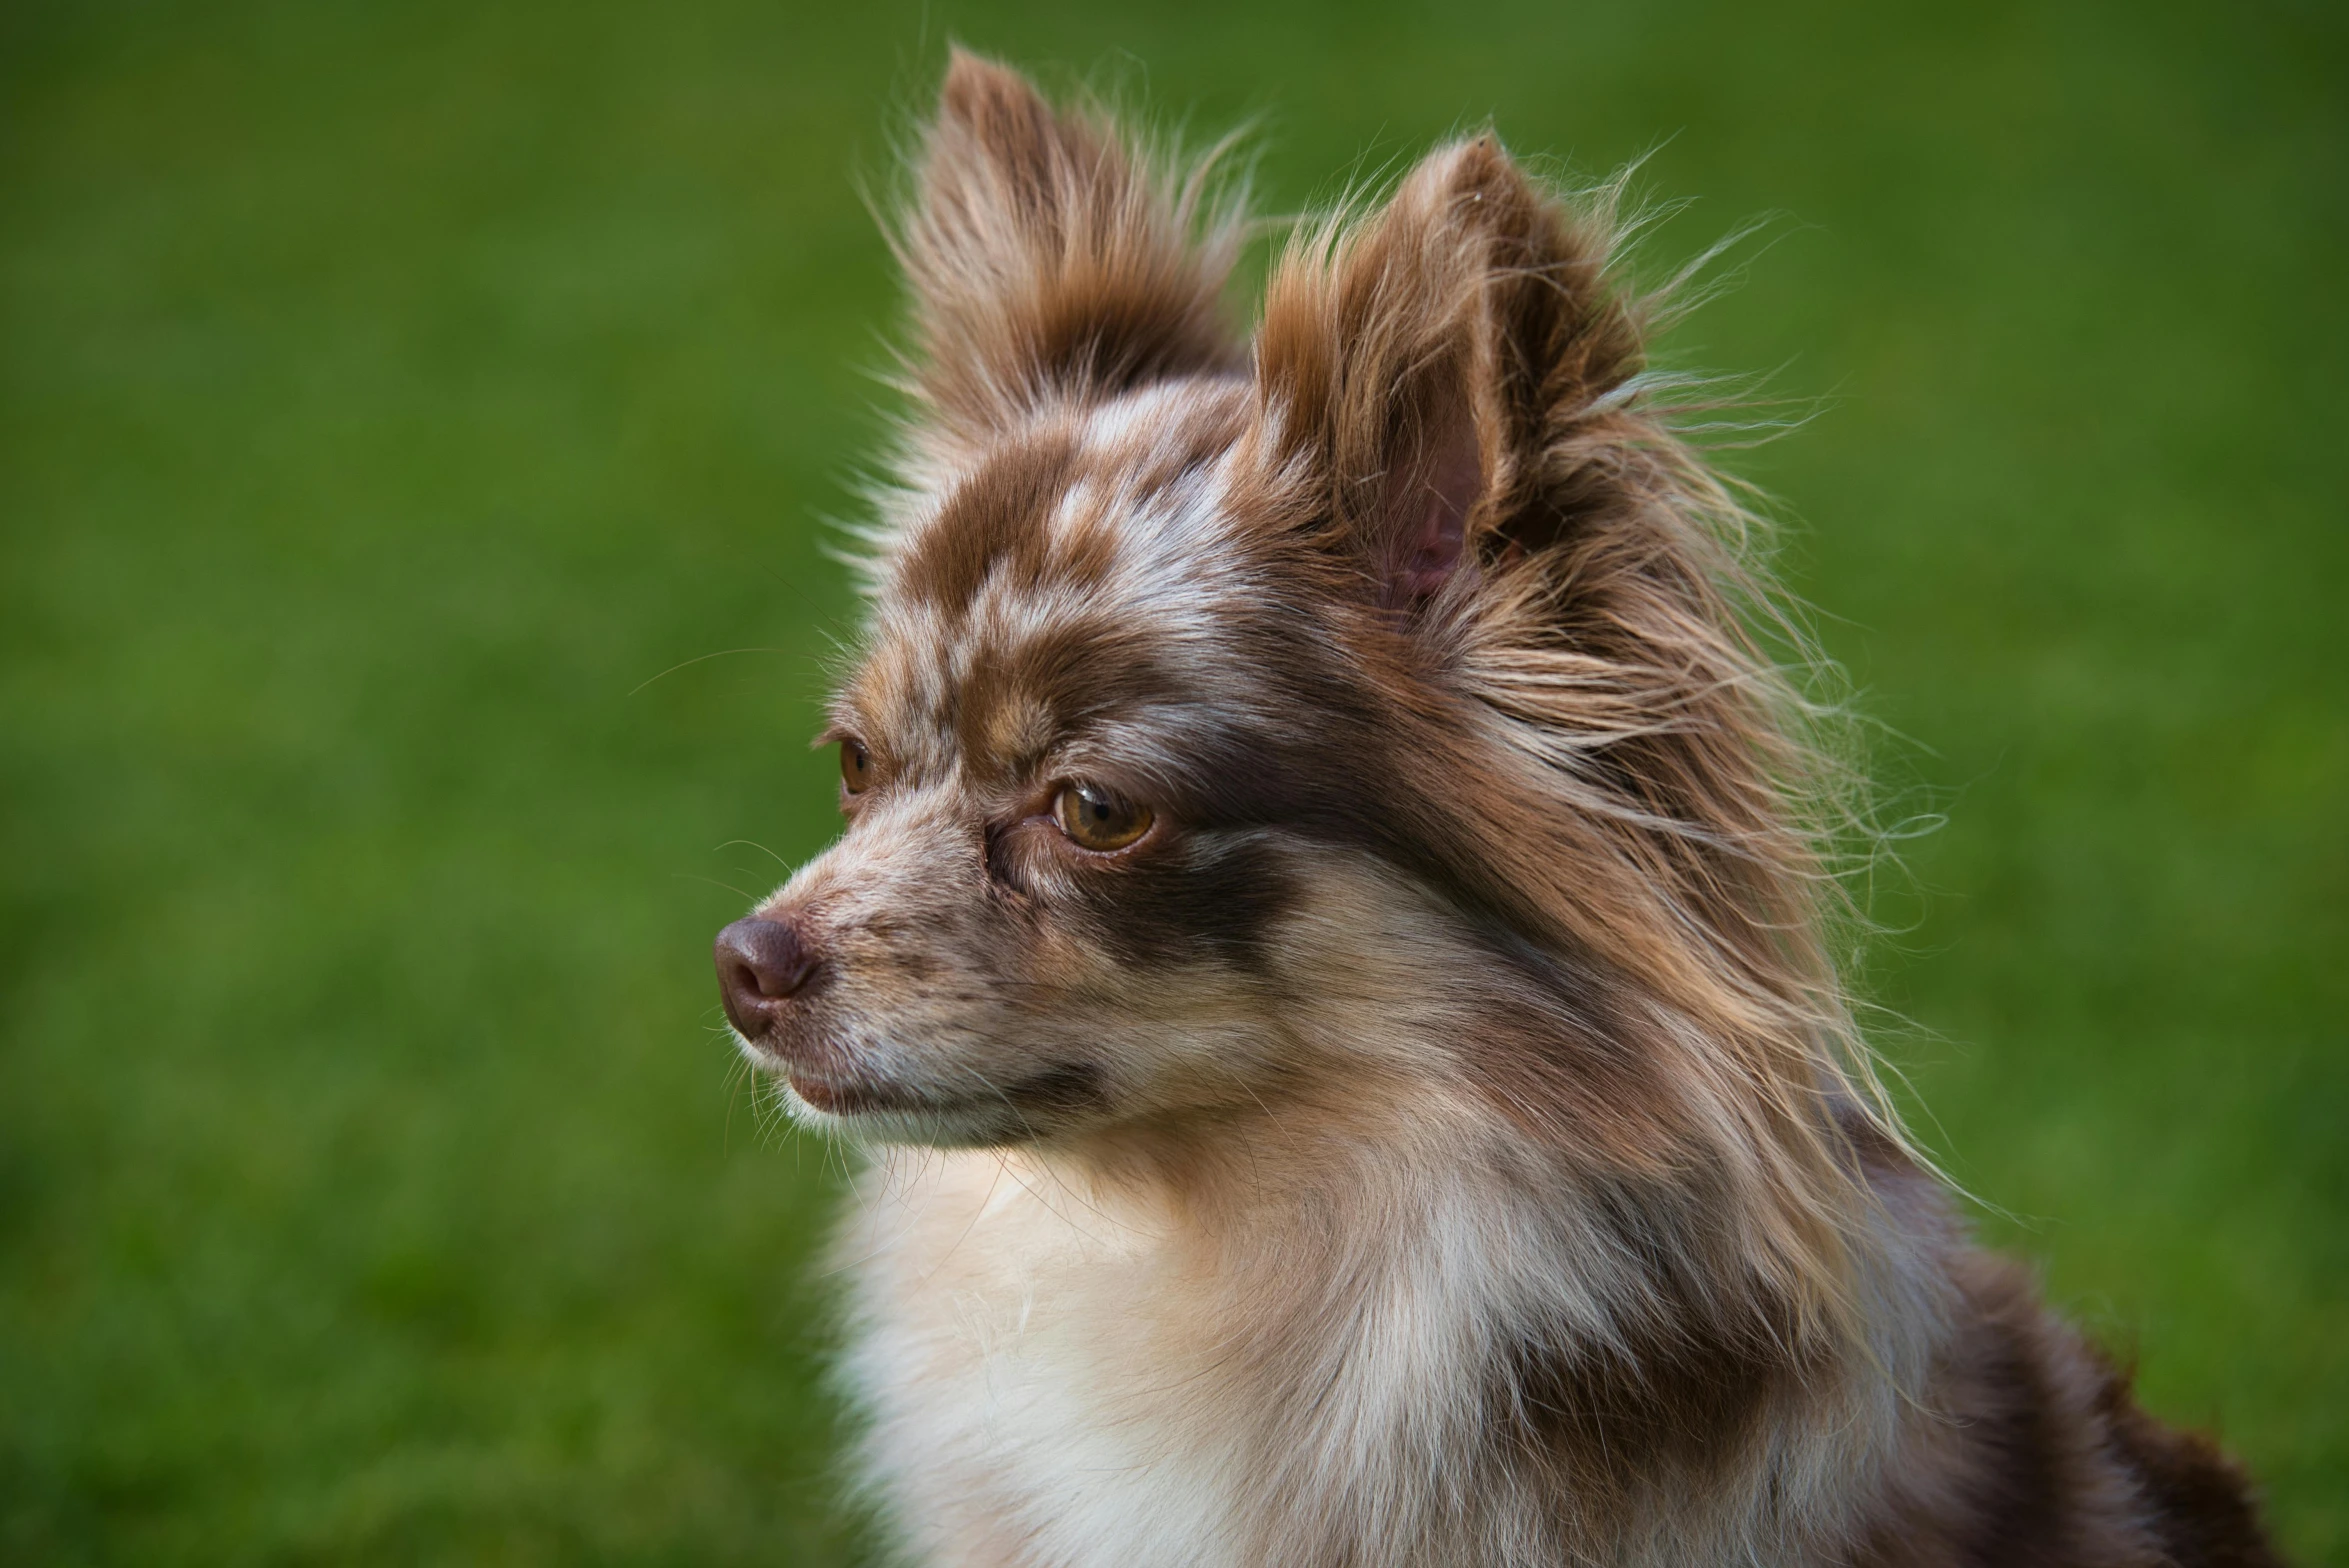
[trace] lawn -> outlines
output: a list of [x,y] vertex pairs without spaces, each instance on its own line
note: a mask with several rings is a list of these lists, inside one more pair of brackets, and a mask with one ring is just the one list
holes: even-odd
[[735,1069],[714,1005],[707,937],[832,831],[828,761],[807,751],[826,657],[855,610],[822,545],[879,437],[894,286],[863,204],[953,37],[1153,103],[1203,132],[1253,120],[1266,205],[1294,211],[1488,116],[1513,144],[1597,173],[1646,153],[1656,272],[1753,216],[1776,216],[1669,350],[1678,364],[1767,374],[1805,424],[1735,462],[1782,501],[1788,573],[1859,687],[1895,813],[1945,815],[1876,886],[1889,934],[1864,965],[1925,1134],[2072,1310],[2138,1357],[2155,1408],[2217,1429],[2254,1464],[2299,1561],[2349,1564],[2349,549],[2340,465],[2349,412],[2349,26],[2323,6],[1760,6],[1008,5],[25,3],[0,13],[0,1559],[27,1563],[858,1562],[861,1537],[838,1505],[814,1249],[841,1163],[773,1125]]

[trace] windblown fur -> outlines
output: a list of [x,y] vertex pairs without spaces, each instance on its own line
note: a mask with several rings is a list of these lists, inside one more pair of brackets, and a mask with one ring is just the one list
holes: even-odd
[[[895,242],[914,295],[913,422],[876,548],[870,639],[833,715],[847,758],[846,835],[720,942],[729,1016],[804,1121],[873,1149],[840,1245],[854,1305],[844,1372],[867,1418],[863,1465],[911,1558],[952,1565],[2052,1564],[2268,1564],[2243,1479],[2214,1448],[2139,1413],[2120,1373],[2042,1308],[2019,1271],[1972,1249],[1875,1094],[1826,942],[1835,893],[1821,847],[1834,782],[1807,746],[1804,704],[1751,631],[1770,596],[1740,553],[1743,514],[1655,406],[1641,305],[1609,273],[1609,216],[1544,191],[1487,135],[1438,149],[1376,210],[1304,229],[1275,264],[1251,341],[1223,309],[1240,219],[1094,114],[1054,112],[1015,74],[958,53]],[[1086,804],[1134,841],[1090,848],[1068,814]]]

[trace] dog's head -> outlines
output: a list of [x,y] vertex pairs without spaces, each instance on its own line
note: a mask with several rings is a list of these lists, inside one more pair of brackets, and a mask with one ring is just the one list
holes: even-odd
[[1605,224],[1548,196],[1487,136],[1439,149],[1374,213],[1305,232],[1275,265],[1252,342],[1227,325],[1221,299],[1237,226],[1093,117],[1056,114],[1011,72],[958,55],[897,242],[917,304],[906,489],[882,533],[868,646],[833,707],[846,833],[718,944],[728,1015],[757,1060],[787,1078],[798,1115],[888,1140],[990,1144],[1195,1121],[1304,1094],[1471,1096],[1577,1137],[1615,1136],[1667,1161],[1694,1109],[1658,1055],[1691,1037],[1778,1038],[1810,1002],[1799,843],[1779,807],[1771,682],[1724,601],[1718,489],[1642,404],[1637,310],[1605,276]]

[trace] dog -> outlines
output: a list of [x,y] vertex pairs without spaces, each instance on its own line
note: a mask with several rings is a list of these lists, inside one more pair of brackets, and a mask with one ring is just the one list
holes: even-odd
[[845,834],[716,943],[725,1014],[800,1122],[873,1150],[839,1246],[850,1311],[842,1374],[864,1416],[860,1464],[909,1559],[977,1568],[1771,1563],[1914,1568],[2274,1564],[2245,1476],[2208,1439],[2161,1426],[2133,1403],[2124,1373],[2043,1307],[2024,1271],[1969,1244],[1947,1189],[1882,1101],[1831,954],[1833,769],[1766,625],[1772,601],[1735,491],[1677,434],[1643,347],[1654,309],[1618,280],[1607,204],[1553,195],[1487,134],[1439,147],[1380,204],[1301,227],[1272,266],[1252,338],[1226,319],[1225,286],[1248,223],[1210,175],[1162,156],[1096,108],[1056,109],[1011,69],[957,52],[892,238],[913,295],[908,424],[871,539],[870,634],[831,711]]

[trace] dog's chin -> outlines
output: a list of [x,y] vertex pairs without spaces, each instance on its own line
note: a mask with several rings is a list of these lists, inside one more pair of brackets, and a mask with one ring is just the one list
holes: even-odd
[[916,1145],[949,1149],[1000,1148],[1035,1142],[1045,1133],[1005,1107],[908,1103],[883,1106],[866,1101],[844,1109],[830,1091],[786,1077],[786,1107],[795,1121],[810,1130],[864,1144]]
[[952,1148],[999,1147],[1036,1142],[1085,1119],[1100,1099],[1097,1072],[1085,1067],[1059,1067],[1018,1080],[1006,1090],[975,1093],[949,1091],[864,1070],[812,1065],[757,1042],[741,1041],[744,1051],[759,1069],[779,1079],[785,1090],[785,1106],[796,1122],[813,1130],[869,1143],[915,1144]]

